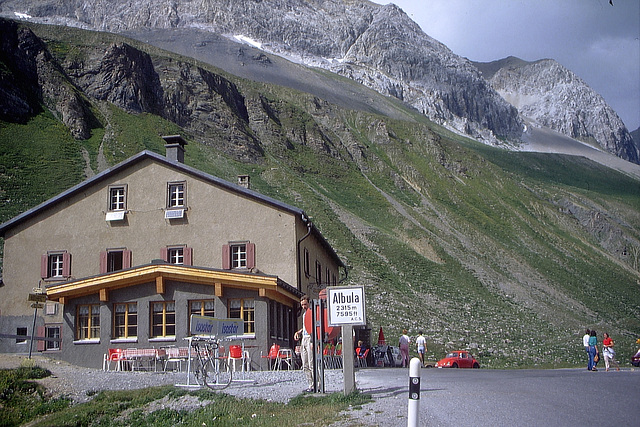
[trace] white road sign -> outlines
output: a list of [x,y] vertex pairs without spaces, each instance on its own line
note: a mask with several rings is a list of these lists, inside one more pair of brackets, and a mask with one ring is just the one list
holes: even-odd
[[364,289],[364,287],[327,287],[328,326],[355,325],[366,325]]

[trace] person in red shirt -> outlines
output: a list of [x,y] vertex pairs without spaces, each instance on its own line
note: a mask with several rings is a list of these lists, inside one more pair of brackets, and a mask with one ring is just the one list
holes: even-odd
[[618,371],[620,370],[619,365],[615,358],[614,342],[608,334],[609,333],[604,333],[604,338],[602,343],[603,345],[603,354],[605,362],[606,371],[609,371],[610,363],[616,364],[616,370]]

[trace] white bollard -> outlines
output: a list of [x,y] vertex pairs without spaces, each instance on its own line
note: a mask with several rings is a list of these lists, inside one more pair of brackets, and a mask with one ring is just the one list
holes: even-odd
[[422,364],[419,358],[413,358],[411,360],[409,366],[409,389],[408,414],[407,427],[419,427],[418,417],[420,396],[420,376]]

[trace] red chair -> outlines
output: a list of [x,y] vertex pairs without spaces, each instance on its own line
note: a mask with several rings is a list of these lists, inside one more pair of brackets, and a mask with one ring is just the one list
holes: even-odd
[[111,362],[115,363],[115,367],[117,371],[123,370],[121,365],[123,358],[123,353],[122,349],[116,348],[110,348],[105,356],[103,363],[103,370],[110,371],[111,369]]
[[236,370],[236,361],[241,361],[242,365],[241,365],[243,370],[244,368],[244,359],[242,351],[242,347],[239,345],[230,345],[229,348],[228,357],[229,361],[233,363],[232,368],[234,373]]
[[261,354],[261,358],[265,358],[269,360],[269,369],[271,370],[276,368],[278,360],[280,350],[280,346],[274,343],[271,347],[267,356]]

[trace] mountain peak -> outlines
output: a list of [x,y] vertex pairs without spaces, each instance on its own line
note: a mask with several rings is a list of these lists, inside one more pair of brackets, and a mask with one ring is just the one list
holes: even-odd
[[497,61],[476,65],[498,93],[505,99],[517,108],[522,115],[536,124],[550,128],[563,134],[598,147],[617,156],[634,163],[639,163],[640,156],[628,131],[619,117],[603,98],[592,89],[579,77],[553,59],[545,59],[529,62],[512,57]]

